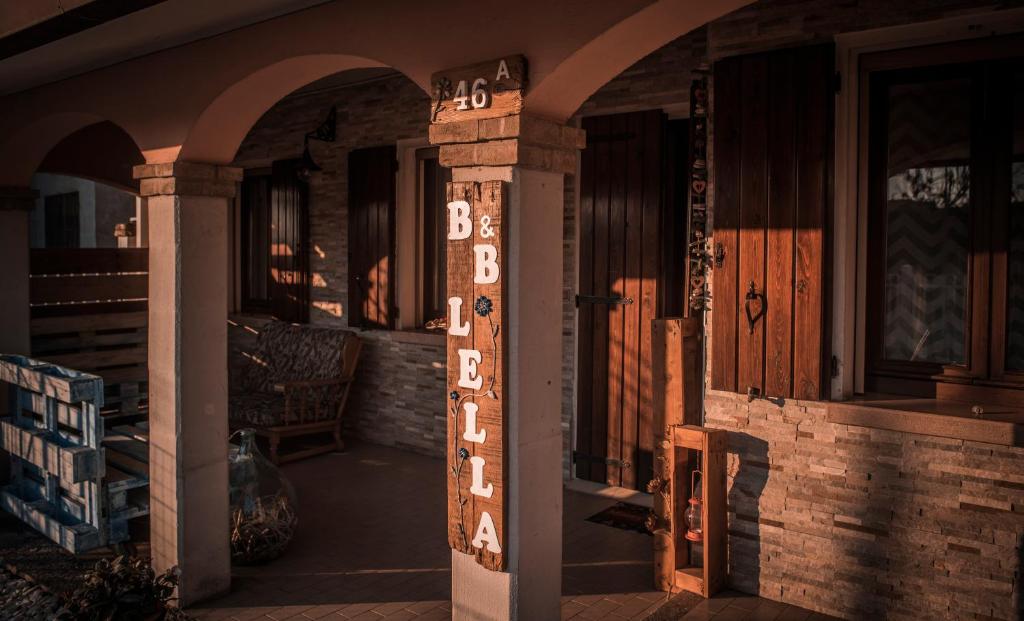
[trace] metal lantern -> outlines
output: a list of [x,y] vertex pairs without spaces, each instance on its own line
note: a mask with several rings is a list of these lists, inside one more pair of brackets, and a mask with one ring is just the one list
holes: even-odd
[[694,470],[691,477],[691,496],[689,499],[689,506],[685,512],[684,519],[687,526],[686,539],[693,542],[701,542],[703,538],[701,486],[700,488],[697,483],[699,474],[702,482],[703,475],[700,470]]

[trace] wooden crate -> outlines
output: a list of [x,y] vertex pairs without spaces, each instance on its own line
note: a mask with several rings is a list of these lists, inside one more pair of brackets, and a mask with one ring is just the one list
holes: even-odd
[[144,249],[37,249],[32,251],[30,264],[31,344],[32,356],[55,364],[88,372],[102,377],[105,390],[102,415],[131,423],[145,418],[148,402],[147,298],[148,294],[148,250]]
[[[671,517],[672,551],[674,558],[666,559],[665,566],[672,566],[672,583],[675,590],[684,590],[710,597],[725,587],[727,574],[727,509],[726,486],[727,462],[727,431],[680,424],[673,429],[674,466],[672,471],[673,505]],[[699,546],[700,560],[691,556],[693,550],[685,538],[687,528],[684,517],[691,491],[689,477],[692,459],[689,451],[699,451],[699,463],[702,476],[702,516],[703,540]]]
[[[104,432],[104,418],[99,414],[103,403],[103,382],[100,377],[23,356],[0,355],[0,381],[10,384],[11,417],[0,420],[0,445],[11,454],[11,482],[0,491],[0,507],[15,515],[66,549],[77,554],[102,546],[128,540],[128,520],[148,513],[148,464],[134,473],[107,463],[107,457],[119,454],[104,448],[112,443]],[[130,438],[136,445],[131,448],[138,455],[142,443]]]

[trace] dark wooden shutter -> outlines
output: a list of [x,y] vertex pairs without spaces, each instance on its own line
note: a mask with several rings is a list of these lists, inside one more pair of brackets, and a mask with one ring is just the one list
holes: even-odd
[[308,245],[309,231],[307,195],[309,186],[297,176],[298,159],[273,162],[270,223],[271,310],[274,316],[282,320],[300,323],[309,322],[309,268]]
[[270,303],[270,224],[272,185],[272,177],[268,174],[247,174],[241,185],[241,278],[242,308],[243,312],[268,312]]
[[353,150],[349,155],[348,239],[349,243],[349,325],[370,328],[391,328],[394,323],[394,244],[396,151],[394,145]]
[[[825,45],[730,58],[714,64],[714,242],[725,258],[713,275],[712,388],[745,393],[752,387],[765,396],[820,400],[826,383],[824,358],[828,348],[826,301],[829,293],[827,222],[831,203],[831,157],[833,125],[834,48]],[[757,320],[750,329],[747,307]]]

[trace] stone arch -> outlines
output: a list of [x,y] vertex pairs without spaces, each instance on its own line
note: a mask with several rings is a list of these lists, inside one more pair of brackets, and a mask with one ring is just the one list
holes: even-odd
[[0,147],[0,161],[4,162],[4,166],[0,168],[0,185],[28,187],[32,176],[46,156],[56,145],[69,136],[86,127],[107,120],[95,113],[83,112],[61,112],[41,117],[17,129]]
[[145,163],[142,152],[129,133],[111,120],[88,125],[70,134],[57,143],[45,156],[38,166],[37,172],[73,176],[100,182],[135,194],[139,193],[139,183],[133,177],[132,170],[134,166]]
[[178,156],[179,160],[224,164],[231,162],[246,135],[264,113],[291,92],[318,79],[346,70],[362,68],[387,67],[384,63],[363,57],[339,54],[300,55],[279,61],[255,71],[228,87],[202,111],[189,131]]
[[675,39],[723,15],[753,2],[755,0],[723,0],[719,2],[708,2],[704,0],[658,0],[647,7],[624,19],[582,46],[564,60],[528,93],[525,100],[525,108],[535,114],[559,121],[567,120],[594,92],[642,58]]

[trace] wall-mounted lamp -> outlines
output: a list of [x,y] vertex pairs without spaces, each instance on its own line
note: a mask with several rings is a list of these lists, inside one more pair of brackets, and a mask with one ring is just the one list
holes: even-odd
[[304,137],[304,148],[298,173],[299,177],[307,181],[313,172],[321,171],[323,169],[313,159],[309,149],[309,143],[310,139],[326,142],[334,142],[336,139],[336,106],[332,106],[326,119],[313,131],[306,133]]

